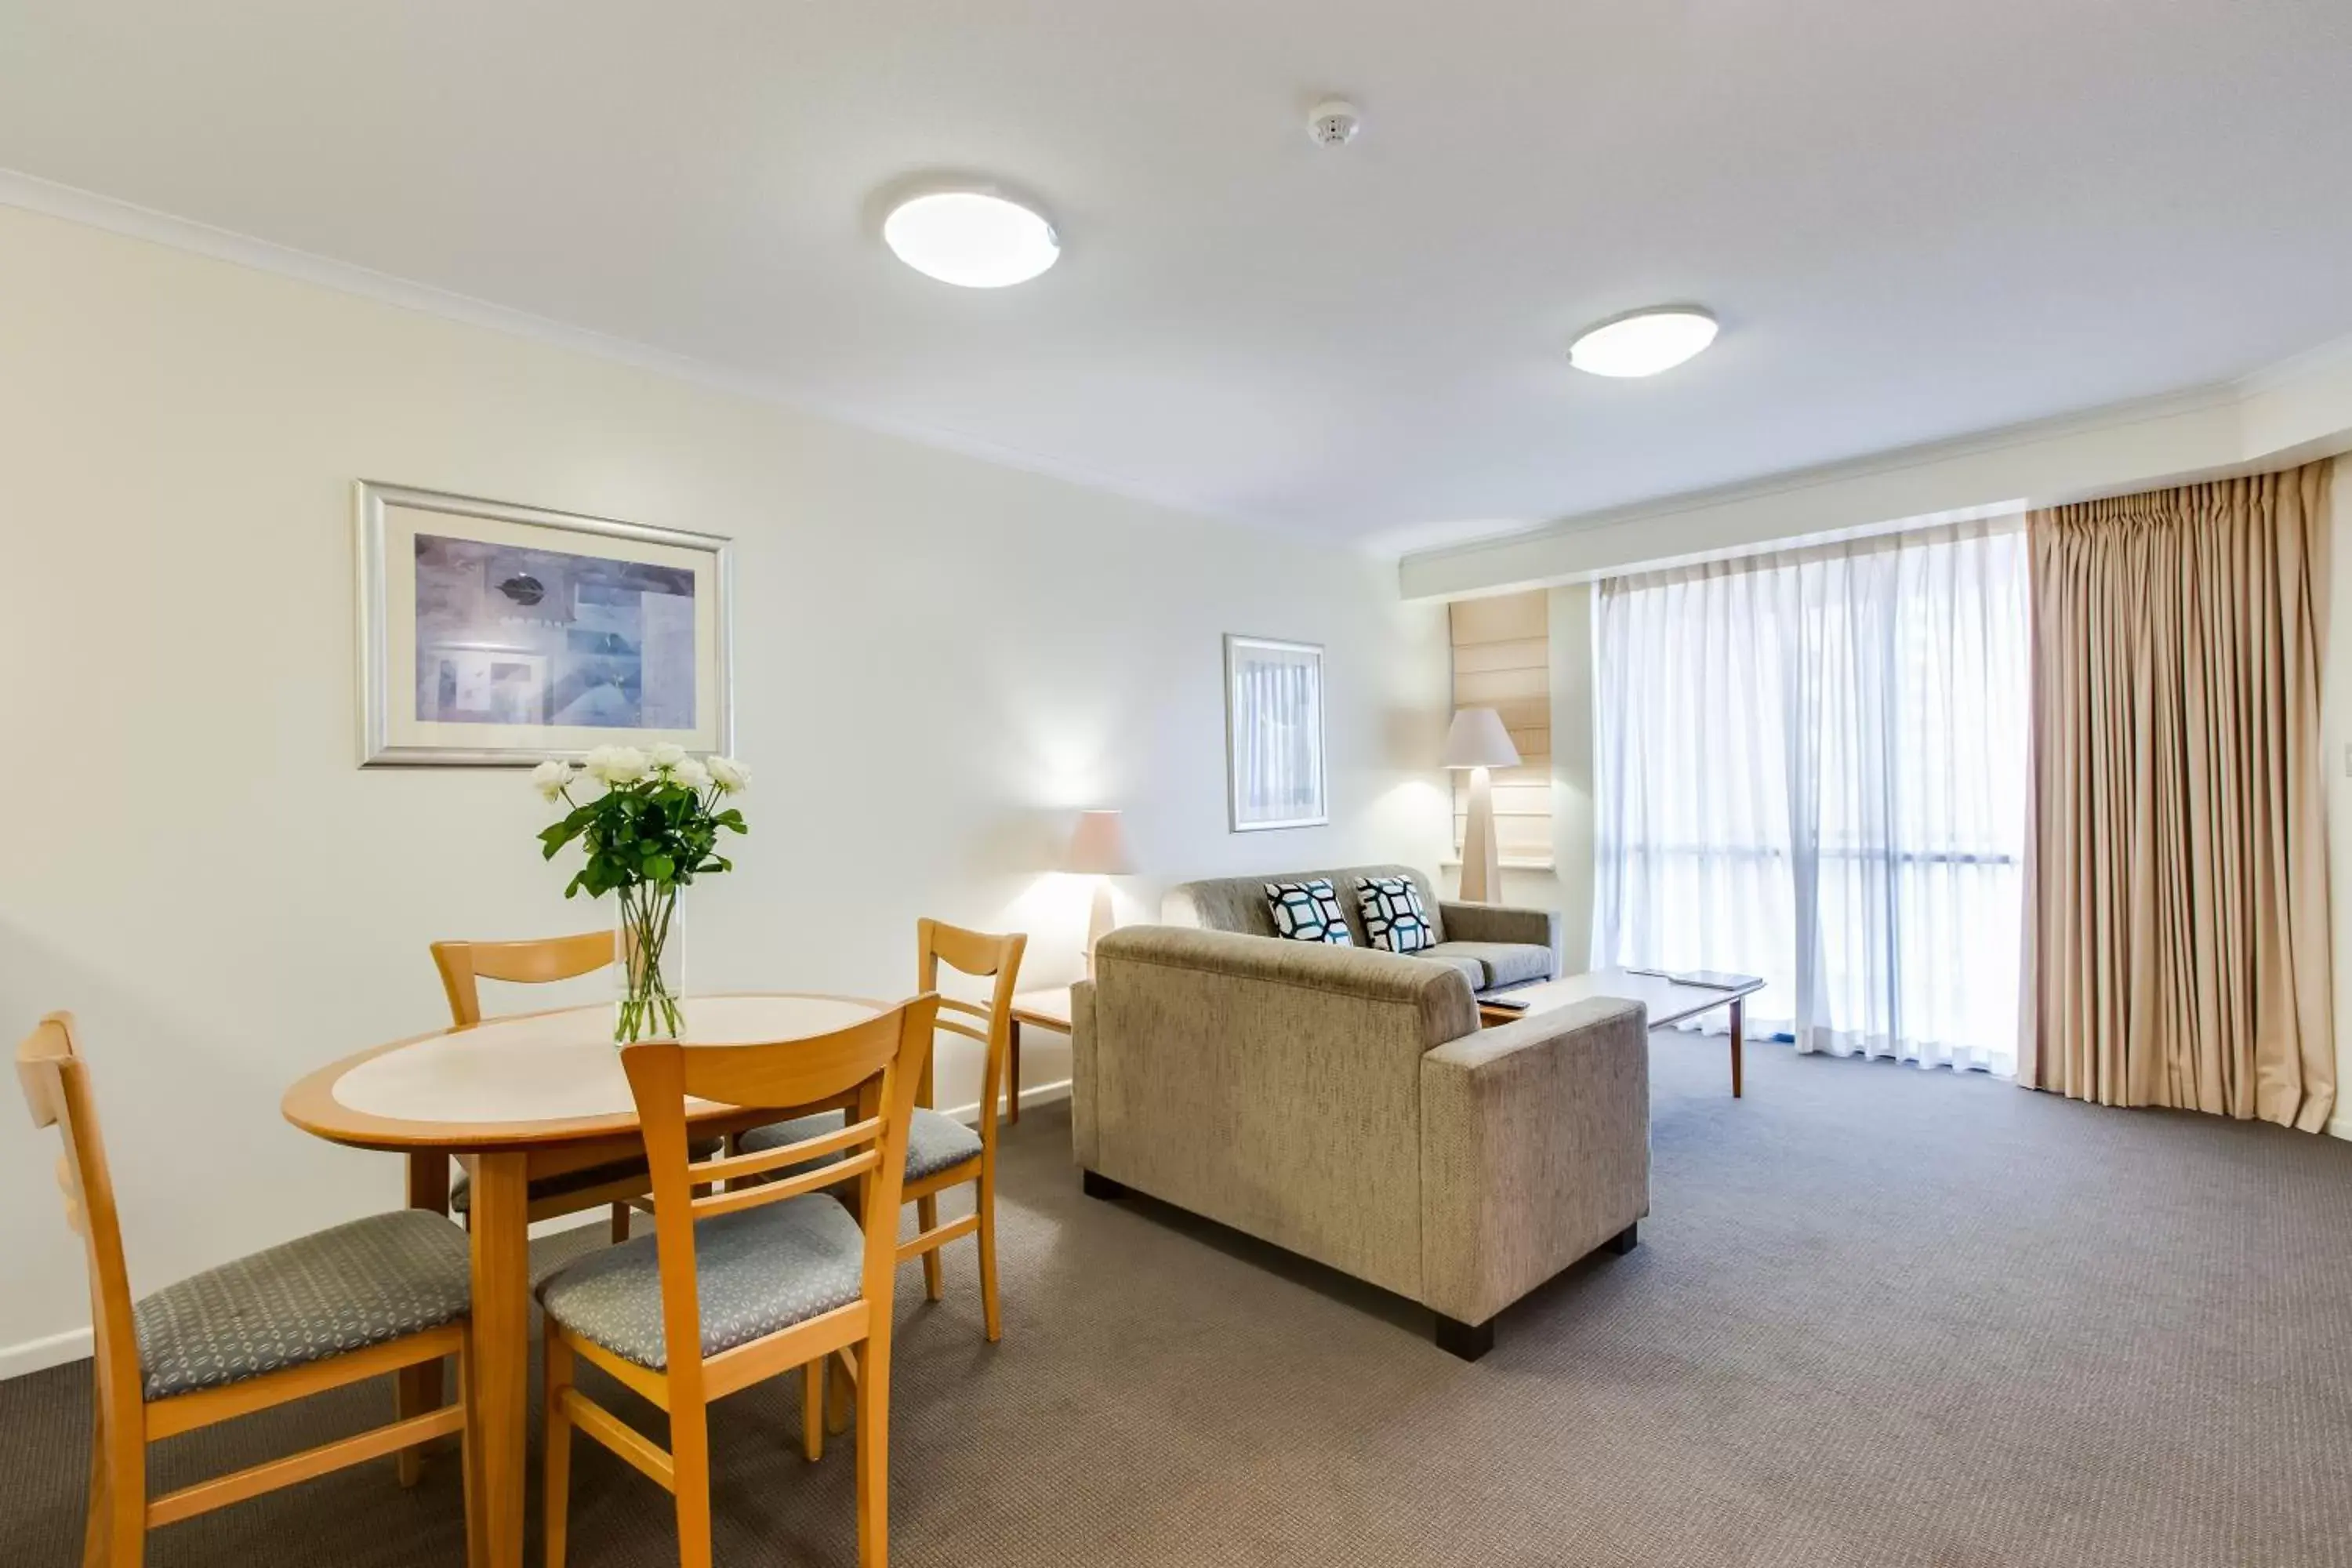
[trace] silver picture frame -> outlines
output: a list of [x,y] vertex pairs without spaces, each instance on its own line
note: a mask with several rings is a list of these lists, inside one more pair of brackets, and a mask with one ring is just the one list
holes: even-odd
[[[731,635],[733,552],[731,541],[719,536],[536,508],[365,479],[354,484],[361,766],[368,768],[432,766],[529,767],[551,757],[578,757],[595,743],[642,743],[649,732],[632,726],[562,726],[516,724],[495,725],[501,738],[478,743],[421,742],[404,732],[425,728],[415,721],[417,675],[414,667],[394,672],[395,616],[408,616],[412,667],[417,596],[412,567],[406,603],[390,604],[395,573],[387,556],[391,511],[446,517],[461,534],[467,524],[547,531],[530,547],[594,559],[598,542],[622,542],[707,559],[691,564],[698,584],[706,578],[711,586],[709,635],[716,657],[704,653],[700,605],[695,609],[695,752],[731,753],[736,747]],[[710,682],[711,721],[701,723],[704,675]],[[520,739],[505,731],[547,728],[547,739]],[[444,723],[430,727],[444,732],[457,726]]]
[[[1228,633],[1223,637],[1227,790],[1230,831],[1237,833],[1318,826],[1328,824],[1328,722],[1323,678],[1323,644]],[[1312,783],[1311,796],[1298,802],[1295,809],[1285,810],[1245,799],[1246,772],[1243,762],[1263,726],[1271,724],[1303,731],[1293,738],[1307,747],[1306,773]],[[1251,653],[1269,653],[1307,673],[1311,689],[1312,726],[1288,725],[1271,714],[1251,711],[1240,677]]]

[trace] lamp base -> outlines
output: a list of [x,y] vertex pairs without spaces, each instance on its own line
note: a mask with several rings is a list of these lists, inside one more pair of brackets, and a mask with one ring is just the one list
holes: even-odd
[[1087,941],[1084,951],[1086,974],[1090,980],[1094,975],[1094,951],[1103,938],[1117,927],[1108,879],[1098,879],[1093,897]]
[[1470,790],[1465,833],[1459,889],[1459,898],[1465,902],[1493,902],[1501,896],[1499,853],[1494,827],[1490,771],[1486,766],[1471,769]]

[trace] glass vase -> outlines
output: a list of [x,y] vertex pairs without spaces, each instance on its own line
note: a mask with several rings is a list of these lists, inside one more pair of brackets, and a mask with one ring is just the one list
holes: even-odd
[[684,1029],[682,970],[683,939],[680,900],[677,887],[644,884],[619,889],[618,982],[614,1037],[616,1045],[681,1037]]

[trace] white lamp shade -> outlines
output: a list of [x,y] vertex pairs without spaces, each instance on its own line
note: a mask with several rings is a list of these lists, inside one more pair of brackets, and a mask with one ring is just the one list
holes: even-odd
[[1132,857],[1123,831],[1121,814],[1115,810],[1091,810],[1081,813],[1063,868],[1073,874],[1125,875],[1134,871]]
[[1448,769],[1514,767],[1522,762],[1496,710],[1489,708],[1466,708],[1455,711],[1442,753],[1441,765]]

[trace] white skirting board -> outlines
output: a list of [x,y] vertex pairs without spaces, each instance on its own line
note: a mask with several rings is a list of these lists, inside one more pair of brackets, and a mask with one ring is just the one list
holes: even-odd
[[[91,1356],[91,1330],[82,1327],[0,1349],[0,1382]],[[606,1212],[601,1208],[538,1223],[531,1227],[533,1237],[542,1237],[587,1224],[606,1224]],[[1024,1089],[1019,1101],[1024,1110],[1068,1098],[1072,1089],[1068,1079]],[[977,1123],[980,1107],[976,1103],[950,1110],[947,1113],[968,1123]],[[2352,1121],[2340,1121],[2332,1127],[2338,1136],[2352,1137]]]
[[82,1327],[0,1349],[0,1382],[35,1373],[73,1361],[89,1358],[93,1353],[91,1330]]
[[[2342,1116],[2335,1119],[2328,1123],[2327,1131],[2333,1137],[2352,1142],[2352,1116]],[[2339,1086],[2339,1093],[2343,1091]]]

